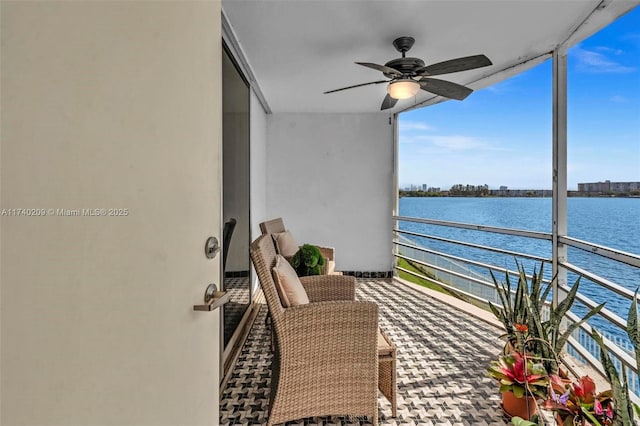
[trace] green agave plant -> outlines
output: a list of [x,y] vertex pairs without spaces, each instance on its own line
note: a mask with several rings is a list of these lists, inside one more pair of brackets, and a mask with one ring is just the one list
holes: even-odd
[[[635,417],[640,417],[640,407],[631,401],[627,384],[628,383],[625,369],[622,369],[622,381],[620,377],[602,337],[594,329],[592,333],[593,338],[598,344],[600,348],[601,361],[606,373],[607,379],[611,385],[614,402],[614,426],[627,426],[637,424]],[[640,366],[640,326],[638,322],[638,309],[637,298],[638,290],[636,290],[632,304],[629,311],[627,323],[627,333],[634,347],[637,365]]]
[[[589,311],[580,321],[567,325],[565,330],[561,331],[562,320],[573,305],[580,285],[580,278],[576,281],[564,299],[554,309],[550,307],[549,321],[542,321],[542,311],[555,281],[556,276],[545,287],[543,281],[544,263],[541,264],[539,272],[534,268],[529,282],[523,265],[516,260],[516,264],[519,274],[514,296],[512,293],[512,284],[508,273],[505,274],[505,283],[499,282],[490,270],[492,279],[503,308],[499,308],[489,302],[490,309],[493,313],[504,325],[508,342],[514,348],[519,351],[524,349],[547,360],[556,359],[562,350],[571,334],[583,323],[596,314],[603,308],[605,304],[600,304]],[[552,361],[545,361],[545,367],[550,375],[557,373],[558,365]],[[523,330],[522,326],[526,326],[526,337],[528,341],[526,349],[520,347],[523,343]]]

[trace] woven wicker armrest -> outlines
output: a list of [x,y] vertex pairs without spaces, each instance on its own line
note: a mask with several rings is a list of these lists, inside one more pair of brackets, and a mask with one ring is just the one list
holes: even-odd
[[301,277],[299,278],[311,302],[319,302],[337,300],[348,300],[353,301],[355,298],[355,278],[351,276],[331,275],[319,275],[315,276]]
[[327,247],[317,246],[321,253],[323,257],[324,257],[328,260],[335,260],[335,249],[332,247]]
[[[327,370],[335,369],[342,372],[349,371],[344,367],[350,363],[372,363],[363,368],[370,368],[376,372],[377,356],[378,306],[372,302],[350,301],[333,301],[329,302],[312,303],[286,309],[284,313],[284,326],[285,330],[280,348],[284,351],[290,351],[287,355],[299,365],[307,365],[307,363],[316,363],[324,365]],[[372,375],[374,383],[378,378]],[[340,379],[336,377],[336,383],[340,383]]]

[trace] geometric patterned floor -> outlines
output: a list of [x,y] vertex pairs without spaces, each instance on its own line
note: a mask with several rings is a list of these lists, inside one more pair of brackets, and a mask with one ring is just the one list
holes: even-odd
[[[390,404],[383,396],[379,396],[379,425],[439,425],[460,426],[465,425],[484,426],[509,424],[500,407],[500,396],[495,382],[486,376],[486,367],[502,349],[499,330],[439,301],[389,280],[361,279],[357,285],[357,299],[377,302],[379,306],[379,323],[397,347],[398,416],[392,419]],[[270,336],[265,322],[266,304],[261,310],[246,341],[230,379],[223,391],[220,409],[220,425],[264,425],[268,408],[271,358],[270,349]],[[369,425],[367,418],[321,417],[289,422],[285,425]]]
[[230,296],[229,301],[223,305],[224,319],[224,345],[226,346],[241,321],[246,310],[250,305],[250,278],[248,277],[225,277],[224,282],[225,290]]

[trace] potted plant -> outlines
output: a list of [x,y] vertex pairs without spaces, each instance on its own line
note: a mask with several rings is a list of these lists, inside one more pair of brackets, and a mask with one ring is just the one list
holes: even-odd
[[547,398],[549,379],[545,367],[539,359],[519,352],[514,352],[499,356],[498,361],[493,361],[488,369],[489,376],[499,381],[503,398],[502,402],[504,411],[509,415],[521,417],[527,420],[531,419],[537,408],[536,398]]
[[323,272],[326,261],[317,246],[309,244],[303,244],[289,261],[299,276],[319,275]]
[[[542,358],[548,374],[556,374],[558,366],[553,360],[558,358],[571,333],[583,323],[596,314],[603,308],[604,304],[599,305],[590,310],[580,321],[570,324],[561,332],[564,317],[574,303],[580,284],[580,278],[576,281],[564,299],[554,308],[549,305],[549,320],[542,320],[542,311],[548,304],[547,300],[554,283],[555,277],[545,286],[543,281],[544,271],[544,263],[541,264],[539,272],[534,268],[529,281],[523,266],[516,261],[518,272],[518,281],[514,292],[509,274],[505,273],[505,282],[501,283],[495,277],[491,270],[490,273],[499,298],[502,305],[500,308],[489,302],[489,306],[494,315],[502,322],[505,328],[507,341],[505,352],[511,350],[524,351]],[[521,338],[522,328],[526,328],[526,338]],[[521,347],[526,339],[528,347]]]
[[[614,413],[612,425],[617,426],[622,426],[637,425],[636,417],[640,417],[640,407],[631,401],[629,392],[626,372],[624,368],[622,370],[622,381],[607,348],[602,338],[594,328],[592,336],[600,347],[600,357],[608,380],[612,387],[611,392],[614,402]],[[638,305],[637,300],[638,290],[636,290],[628,315],[627,326],[627,333],[634,348],[637,365],[640,365],[640,324],[638,320]]]
[[545,403],[544,408],[552,410],[556,413],[556,421],[559,426],[604,426],[613,424],[614,414],[612,394],[611,390],[597,393],[594,381],[587,375],[569,384],[557,376],[551,378],[550,385],[550,397]]

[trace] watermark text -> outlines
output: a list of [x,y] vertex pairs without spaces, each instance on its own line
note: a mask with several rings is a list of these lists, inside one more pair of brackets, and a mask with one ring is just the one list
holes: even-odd
[[122,217],[129,216],[130,212],[128,208],[77,208],[73,209],[65,208],[2,208],[0,211],[0,216],[25,217],[42,217],[46,216],[55,217]]

